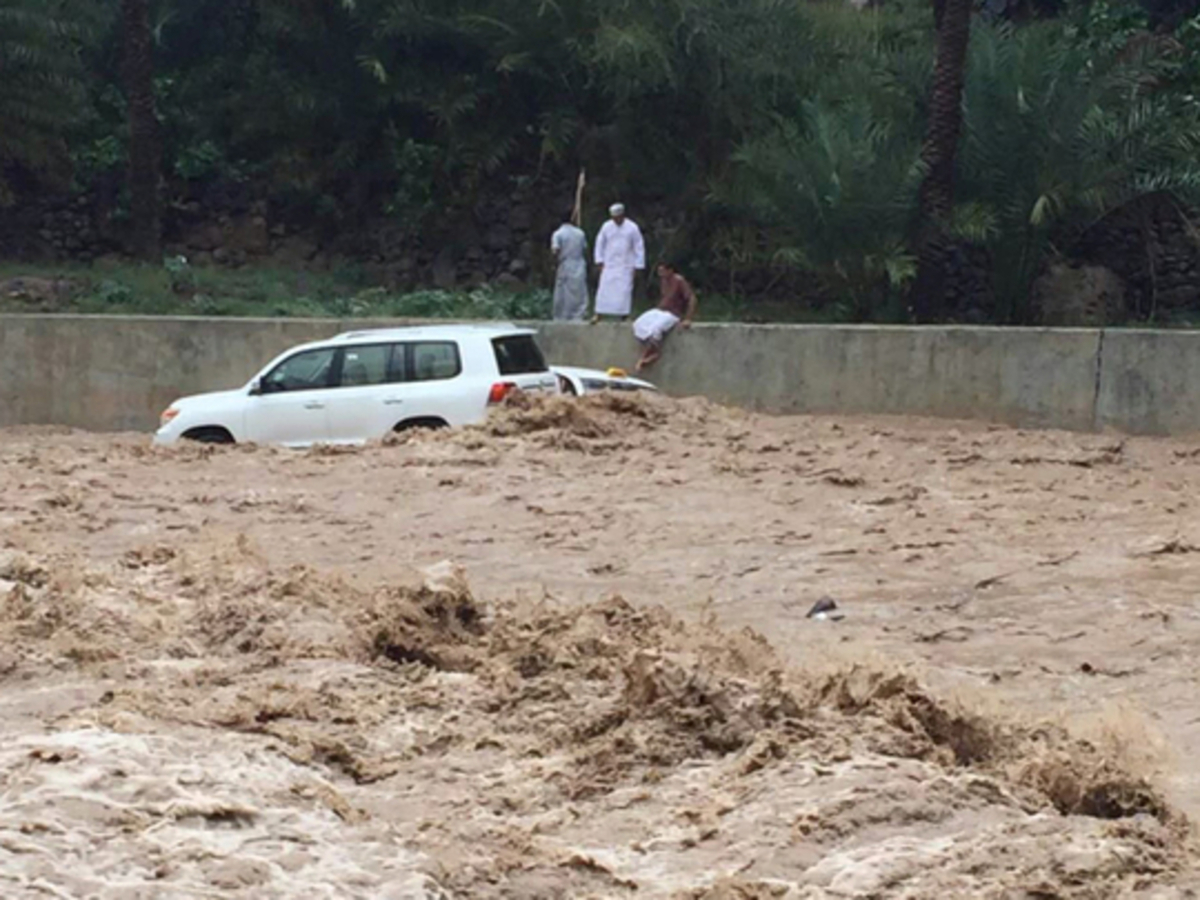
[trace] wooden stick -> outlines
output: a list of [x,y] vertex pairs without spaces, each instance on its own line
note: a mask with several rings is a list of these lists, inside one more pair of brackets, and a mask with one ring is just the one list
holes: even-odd
[[582,227],[582,219],[584,191],[586,184],[586,171],[581,169],[577,182],[577,186],[574,210],[572,216],[572,223],[578,227]]

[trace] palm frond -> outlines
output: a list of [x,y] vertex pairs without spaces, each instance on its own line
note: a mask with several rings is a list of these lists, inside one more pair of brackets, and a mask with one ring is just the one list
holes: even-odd
[[[39,0],[0,0],[0,132],[0,173],[7,164],[16,162],[33,171],[43,171],[66,156],[64,138],[73,125],[83,102],[83,73],[78,43],[84,32],[82,25],[71,21],[69,8],[56,9]],[[0,175],[0,200],[12,198]]]

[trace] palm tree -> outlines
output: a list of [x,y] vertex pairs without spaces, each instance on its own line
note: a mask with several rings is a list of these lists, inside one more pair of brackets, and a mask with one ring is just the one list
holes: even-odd
[[1157,90],[1145,67],[1155,61],[1126,60],[1122,54],[1106,56],[1065,38],[1048,22],[1019,28],[987,26],[975,30],[965,94],[965,138],[958,158],[959,182],[956,190],[960,219],[965,208],[977,225],[975,240],[986,247],[992,260],[997,321],[1018,324],[1031,322],[1030,289],[1050,258],[1071,251],[1082,235],[1117,211],[1139,214],[1152,203],[1190,207],[1200,199],[1200,114]]
[[944,292],[943,277],[948,241],[946,226],[953,209],[954,196],[955,162],[962,126],[962,100],[970,35],[972,0],[934,0],[937,29],[936,63],[930,97],[929,119],[922,159],[926,172],[919,196],[920,224],[915,248],[918,264],[913,290],[913,305],[919,321],[930,321],[941,312]]
[[37,174],[67,167],[67,151],[64,136],[74,119],[82,96],[82,69],[76,44],[79,31],[77,10],[64,3],[47,3],[43,0],[0,0],[0,170],[0,206],[13,201],[12,191],[4,176],[15,166]]
[[130,181],[133,253],[141,259],[154,262],[161,257],[161,210],[159,185],[161,165],[159,130],[153,86],[153,40],[147,0],[121,0],[125,45],[124,61],[126,94],[130,132]]
[[732,212],[736,220],[759,223],[761,230],[755,237],[762,250],[753,262],[773,268],[782,275],[789,270],[802,273],[816,294],[837,302],[841,314],[855,321],[866,321],[885,313],[891,296],[903,297],[903,289],[912,278],[913,262],[904,245],[903,232],[917,186],[912,178],[920,134],[889,122],[861,96],[849,101],[806,100],[797,119],[780,123],[776,132],[746,143],[734,156],[738,178],[709,198]]

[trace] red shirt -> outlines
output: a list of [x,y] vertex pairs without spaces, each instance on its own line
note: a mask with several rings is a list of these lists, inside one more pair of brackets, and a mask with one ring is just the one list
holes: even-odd
[[682,319],[686,318],[694,292],[687,280],[677,273],[660,277],[661,298],[658,308],[673,314],[678,318]]

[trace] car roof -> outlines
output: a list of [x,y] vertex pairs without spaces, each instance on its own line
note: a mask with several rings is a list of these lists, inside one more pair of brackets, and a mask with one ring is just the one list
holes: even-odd
[[656,389],[658,388],[650,382],[626,374],[624,377],[610,375],[608,371],[596,369],[555,365],[550,368],[555,372],[583,379],[592,379],[640,385]]
[[357,330],[340,334],[330,340],[330,342],[352,343],[367,343],[380,340],[398,341],[421,340],[445,340],[470,336],[481,336],[487,338],[537,334],[534,330],[517,326],[510,323],[465,323],[463,324],[411,326]]

